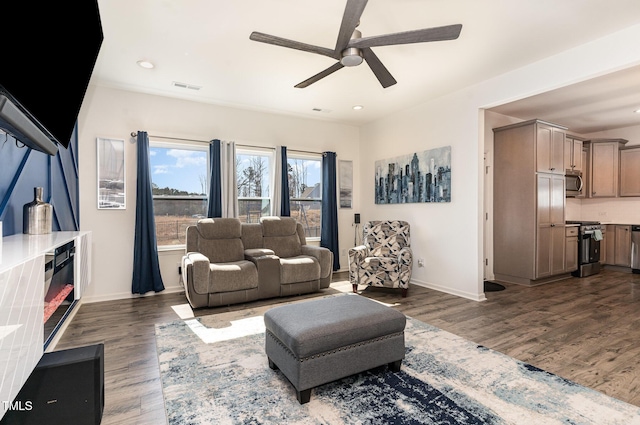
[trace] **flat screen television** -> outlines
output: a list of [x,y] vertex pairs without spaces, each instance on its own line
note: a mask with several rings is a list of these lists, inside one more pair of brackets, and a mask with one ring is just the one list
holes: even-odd
[[29,147],[54,155],[58,145],[68,147],[87,88],[103,39],[103,33],[97,0],[83,0],[76,2],[9,0],[2,5],[2,41],[0,45],[0,127]]

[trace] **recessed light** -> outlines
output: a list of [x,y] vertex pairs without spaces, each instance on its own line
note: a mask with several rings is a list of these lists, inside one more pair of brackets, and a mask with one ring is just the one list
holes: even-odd
[[362,110],[363,108],[363,106],[361,105],[355,105],[354,107],[353,105],[353,110]]
[[140,60],[136,63],[141,67],[147,69],[152,69],[154,68],[154,64],[152,62],[145,60]]
[[633,112],[640,114],[640,109],[637,109]]

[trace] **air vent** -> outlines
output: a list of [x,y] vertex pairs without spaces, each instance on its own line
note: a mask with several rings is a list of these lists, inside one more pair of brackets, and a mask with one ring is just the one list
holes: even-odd
[[313,108],[312,111],[317,112],[329,113],[332,111],[328,109],[317,108]]
[[190,84],[179,82],[174,81],[173,83],[172,81],[172,85],[179,88],[188,89],[197,91],[201,89],[203,87]]

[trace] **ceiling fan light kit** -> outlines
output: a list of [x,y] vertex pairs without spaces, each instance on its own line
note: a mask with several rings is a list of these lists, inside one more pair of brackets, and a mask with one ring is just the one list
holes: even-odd
[[458,39],[462,28],[460,24],[416,30],[362,38],[362,33],[355,28],[359,25],[360,18],[367,4],[367,0],[347,0],[347,1],[335,48],[332,50],[324,47],[316,46],[258,32],[253,32],[250,36],[251,40],[327,56],[337,60],[337,63],[295,86],[297,88],[304,88],[342,68],[357,66],[366,61],[381,85],[386,88],[397,83],[394,78],[371,49],[371,47],[439,41]]

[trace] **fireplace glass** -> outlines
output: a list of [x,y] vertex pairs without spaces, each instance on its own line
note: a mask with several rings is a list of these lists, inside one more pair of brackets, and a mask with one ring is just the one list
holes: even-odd
[[74,307],[76,302],[74,290],[74,265],[75,247],[74,240],[46,254],[45,264],[44,313],[44,348],[46,349],[68,315]]

